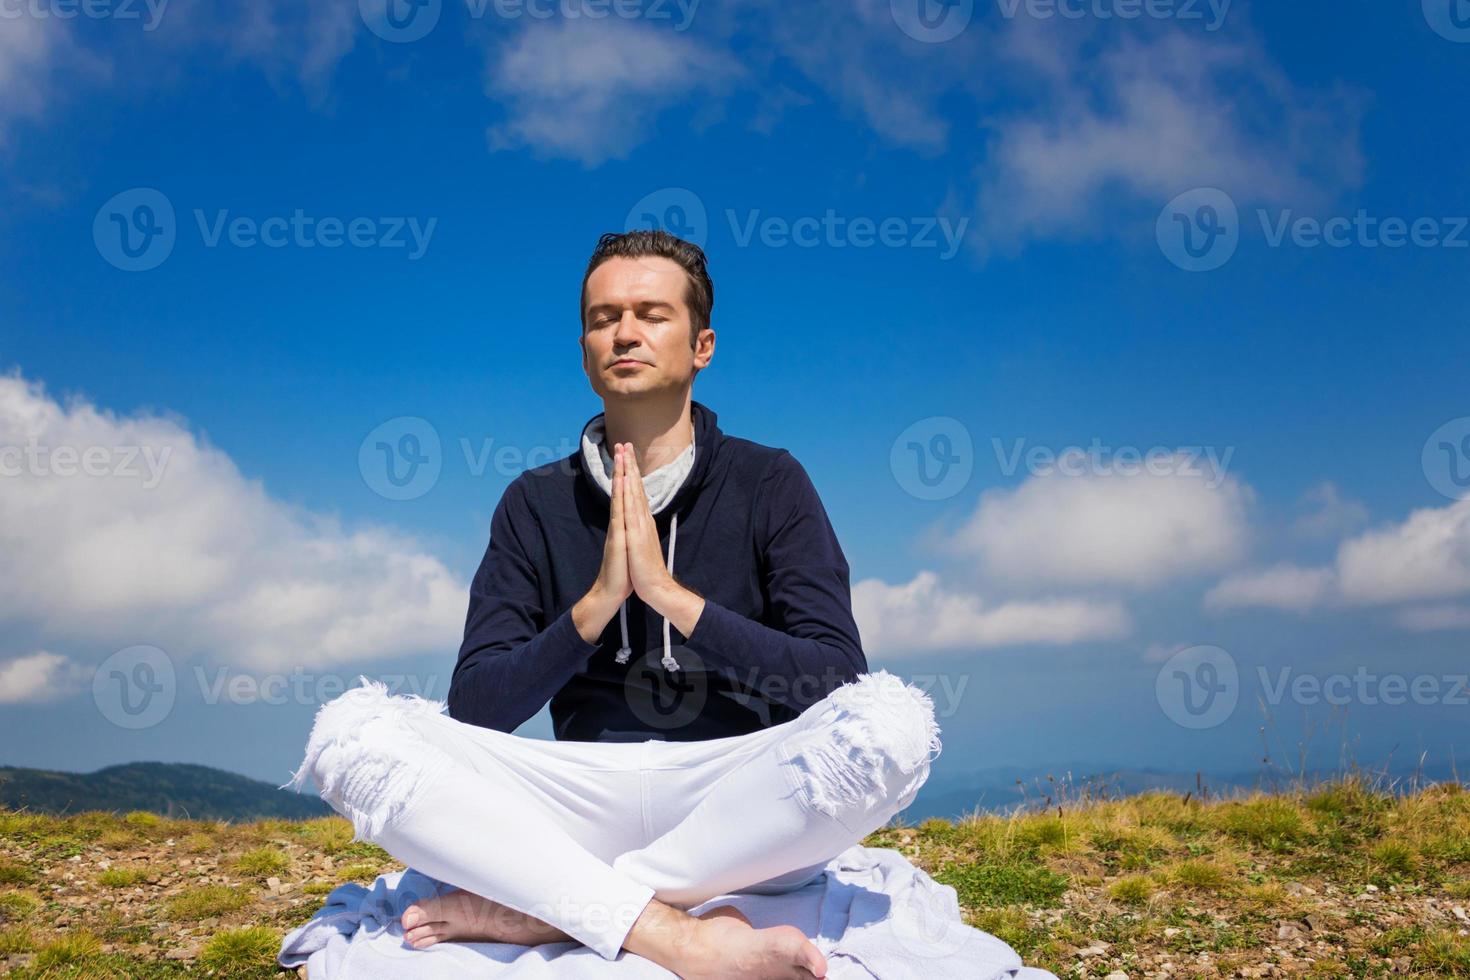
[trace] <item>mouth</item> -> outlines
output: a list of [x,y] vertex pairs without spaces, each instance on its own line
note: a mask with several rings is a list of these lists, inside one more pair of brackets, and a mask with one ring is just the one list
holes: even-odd
[[622,359],[613,363],[612,367],[621,367],[644,366],[646,362],[634,359]]

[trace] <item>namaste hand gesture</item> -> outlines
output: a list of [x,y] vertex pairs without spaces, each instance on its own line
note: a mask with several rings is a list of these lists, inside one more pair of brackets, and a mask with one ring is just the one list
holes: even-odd
[[619,604],[635,592],[651,608],[663,615],[687,638],[704,607],[704,599],[680,585],[668,570],[636,457],[630,444],[617,442],[614,446],[614,465],[611,509],[602,565],[599,575],[600,591]]

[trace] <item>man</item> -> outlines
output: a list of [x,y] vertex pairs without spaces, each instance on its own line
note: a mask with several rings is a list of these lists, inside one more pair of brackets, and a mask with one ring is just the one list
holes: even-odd
[[[402,917],[406,941],[419,949],[444,940],[582,942],[610,960],[625,948],[685,977],[823,977],[824,954],[793,925],[756,929],[729,905],[692,917],[687,910],[721,893],[785,891],[811,882],[832,858],[882,825],[914,798],[940,745],[931,699],[886,671],[869,673],[850,606],[849,569],[814,487],[791,453],[722,434],[713,411],[691,398],[693,377],[713,359],[712,287],[701,249],[661,231],[602,236],[584,275],[581,304],[582,366],[605,408],[584,427],[580,451],[557,463],[524,472],[505,490],[492,519],[489,545],[473,581],[464,640],[443,716],[440,705],[367,681],[320,709],[295,784],[313,776],[324,799],[396,858],[459,890],[414,904]],[[549,701],[556,742],[511,734]]]

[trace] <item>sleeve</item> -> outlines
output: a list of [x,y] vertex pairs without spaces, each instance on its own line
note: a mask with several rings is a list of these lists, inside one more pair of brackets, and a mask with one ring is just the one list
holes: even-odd
[[517,479],[507,488],[494,512],[487,549],[471,584],[464,636],[447,697],[450,716],[464,722],[509,733],[541,709],[586,663],[600,645],[585,641],[575,627],[570,607],[547,626],[541,602],[536,563],[536,519],[527,502],[523,482]]
[[869,671],[851,606],[850,570],[825,509],[804,467],[784,449],[762,478],[756,494],[754,525],[758,540],[761,574],[770,609],[770,625],[750,619],[708,598],[685,644],[715,669],[729,669],[748,676],[753,668],[757,687],[772,700],[802,711],[837,687]]

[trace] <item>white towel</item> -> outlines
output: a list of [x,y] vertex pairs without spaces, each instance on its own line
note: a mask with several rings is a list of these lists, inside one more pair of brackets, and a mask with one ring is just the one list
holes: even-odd
[[[718,896],[690,910],[693,915],[724,904],[738,907],[757,929],[784,923],[800,927],[828,959],[830,980],[1058,980],[1053,973],[1023,966],[1017,953],[1004,941],[963,923],[954,887],[940,884],[894,850],[855,845],[829,862],[823,873],[800,889],[776,895],[741,893]],[[511,944],[443,942],[421,951],[404,944],[400,916],[412,902],[452,889],[412,869],[380,876],[370,888],[350,882],[334,889],[317,915],[285,936],[278,959],[286,968],[307,964],[309,980],[449,980],[453,978],[589,980],[606,977],[635,980],[670,980],[671,971],[625,950],[611,961],[575,941],[529,947]]]

